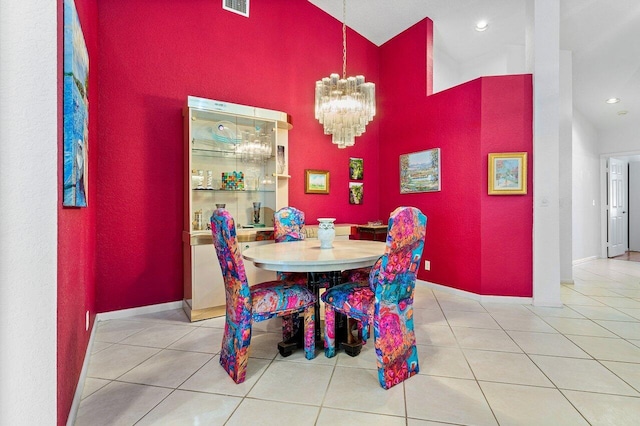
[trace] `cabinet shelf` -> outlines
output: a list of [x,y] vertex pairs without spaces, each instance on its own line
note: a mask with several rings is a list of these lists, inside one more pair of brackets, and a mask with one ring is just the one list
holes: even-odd
[[229,190],[209,188],[204,188],[200,189],[196,188],[191,189],[194,191],[203,192],[210,192],[233,193],[272,193],[276,191],[272,189],[249,190],[247,189],[243,190],[237,189],[239,190]]

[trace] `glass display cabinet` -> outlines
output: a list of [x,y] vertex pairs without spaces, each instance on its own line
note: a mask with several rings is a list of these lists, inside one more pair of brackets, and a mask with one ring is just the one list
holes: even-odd
[[[184,209],[183,242],[184,276],[184,308],[192,322],[225,314],[225,295],[222,277],[212,242],[209,219],[213,211],[219,207],[226,208],[232,215],[236,223],[239,244],[242,249],[265,241],[254,242],[257,235],[273,230],[273,212],[288,204],[288,182],[287,165],[288,131],[291,127],[287,114],[282,112],[189,96],[183,113],[185,138],[184,165]],[[245,263],[249,284],[264,280],[275,279],[275,275]]]

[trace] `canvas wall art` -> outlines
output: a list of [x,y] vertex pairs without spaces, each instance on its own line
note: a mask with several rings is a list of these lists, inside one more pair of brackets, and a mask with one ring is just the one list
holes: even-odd
[[64,0],[64,23],[63,104],[63,206],[87,207],[88,160],[88,136],[89,108],[88,86],[89,74],[89,57],[78,15],[73,0]]
[[427,150],[413,153],[400,155],[400,194],[412,193],[441,191],[440,148],[435,148]]
[[363,180],[364,175],[363,162],[363,158],[350,158],[349,163],[349,172],[351,180]]
[[353,182],[349,182],[349,203],[358,205],[363,203],[363,183]]

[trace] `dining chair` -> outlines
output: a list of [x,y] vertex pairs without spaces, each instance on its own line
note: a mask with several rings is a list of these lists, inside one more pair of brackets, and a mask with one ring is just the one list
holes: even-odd
[[312,360],[315,356],[315,339],[314,332],[316,299],[312,292],[303,286],[281,281],[270,281],[248,286],[244,265],[237,242],[235,223],[230,213],[224,209],[216,209],[210,219],[213,240],[224,281],[226,297],[226,318],[219,363],[236,383],[241,383],[245,380],[249,346],[251,339],[252,323],[266,320],[277,316],[290,318],[293,313],[302,313],[304,318],[304,343],[305,357]]
[[420,210],[414,207],[399,207],[391,213],[388,223],[388,232],[385,252],[372,268],[367,285],[357,282],[348,282],[328,289],[322,296],[322,300],[325,304],[325,356],[330,357],[335,356],[335,314],[339,312],[362,323],[361,331],[363,344],[367,340],[369,325],[373,324],[379,383],[385,390],[418,373],[419,368],[413,321],[413,299],[416,276],[424,246],[427,218]]

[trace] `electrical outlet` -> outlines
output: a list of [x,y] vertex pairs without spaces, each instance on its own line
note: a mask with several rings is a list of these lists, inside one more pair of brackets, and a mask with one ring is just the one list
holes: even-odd
[[429,271],[430,269],[430,261],[426,260],[424,262],[424,266],[425,270]]

